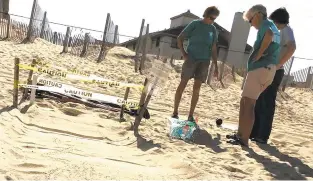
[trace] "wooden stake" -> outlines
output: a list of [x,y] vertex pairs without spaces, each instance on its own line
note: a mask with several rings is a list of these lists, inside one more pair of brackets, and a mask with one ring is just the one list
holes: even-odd
[[[30,99],[30,103],[31,105],[34,104],[35,100],[35,97],[36,89],[32,89],[31,92]],[[37,85],[38,76],[36,75],[33,76],[32,85]]]
[[15,58],[14,69],[14,80],[13,95],[13,107],[16,108],[17,108],[18,102],[18,91],[19,75],[19,66],[18,66],[20,62],[20,59],[19,58]]
[[149,102],[152,96],[154,89],[155,89],[159,79],[159,77],[156,77],[156,78],[153,85],[152,86],[146,99],[144,104],[140,109],[139,114],[140,115],[136,116],[134,124],[134,134],[136,137],[140,136],[139,133],[139,126],[143,116],[145,112]]
[[[121,107],[120,118],[121,121],[124,121],[124,113],[125,105],[124,103]],[[124,95],[124,101],[127,101],[129,95],[130,89],[131,88],[127,87]]]
[[[148,87],[148,78],[145,78],[144,85],[143,83],[144,89],[142,91],[141,97],[139,102],[139,106],[142,107],[145,101],[147,95]],[[138,112],[136,113],[139,113],[139,109]]]
[[[32,81],[33,71],[34,70],[30,70],[29,73],[27,80],[27,84],[30,85]],[[27,88],[25,88],[23,93],[22,100],[25,100],[27,98],[27,94],[29,89]],[[34,67],[36,63],[36,61],[34,58],[31,64],[31,67]]]

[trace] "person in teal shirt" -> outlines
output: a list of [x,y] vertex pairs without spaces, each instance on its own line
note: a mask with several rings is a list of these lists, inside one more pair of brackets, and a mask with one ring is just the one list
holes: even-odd
[[[207,80],[208,72],[211,56],[215,67],[214,75],[217,76],[218,72],[217,63],[217,30],[213,24],[215,19],[219,16],[219,10],[215,6],[211,6],[206,9],[203,15],[203,19],[195,20],[188,24],[178,37],[178,45],[185,61],[182,67],[181,80],[176,92],[175,96],[174,109],[172,116],[174,118],[178,118],[178,109],[181,98],[187,84],[190,79],[194,77],[193,93],[190,108],[188,119],[190,121],[194,121],[194,111],[199,98],[200,88],[202,84]],[[183,42],[187,38],[188,42],[187,50],[185,50],[183,46]]]
[[276,72],[276,65],[278,64],[278,60],[280,51],[280,33],[273,21],[267,18],[267,12],[266,8],[262,5],[258,4],[253,6],[244,14],[243,18],[247,21],[254,27],[258,30],[257,37],[253,47],[253,51],[248,60],[247,67],[248,72],[246,78],[243,89],[242,96],[240,103],[239,120],[239,125],[237,134],[233,135],[227,135],[227,139],[228,138],[232,140],[227,141],[232,144],[239,144],[244,146],[248,146],[249,140],[250,135],[253,127],[255,117],[254,114],[254,108],[257,100],[260,95],[272,82]]

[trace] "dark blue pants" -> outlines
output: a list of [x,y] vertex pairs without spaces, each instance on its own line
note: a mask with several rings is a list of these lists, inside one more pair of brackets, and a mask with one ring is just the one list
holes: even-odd
[[251,133],[250,138],[256,138],[268,141],[272,129],[272,125],[274,117],[276,102],[276,98],[278,90],[284,76],[284,70],[282,69],[278,69],[280,70],[277,70],[273,81],[271,85],[267,87],[264,92],[263,91],[256,102],[255,109],[255,120],[252,132]]

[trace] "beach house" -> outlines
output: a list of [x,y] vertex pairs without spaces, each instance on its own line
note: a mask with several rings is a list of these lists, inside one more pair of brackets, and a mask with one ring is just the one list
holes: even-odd
[[[231,33],[217,23],[214,24],[218,31],[218,38],[219,60],[222,61],[226,61],[228,65],[233,65],[238,68],[240,68],[246,65],[246,62],[251,51],[252,47],[246,43],[248,38],[250,27],[248,23],[243,20],[241,11],[237,13],[235,13],[235,17],[233,22],[232,31]],[[179,49],[177,45],[177,37],[186,26],[187,24],[196,19],[199,19],[200,17],[192,13],[189,10],[185,12],[171,18],[170,28],[161,31],[153,32],[149,33],[149,37],[146,46],[146,50],[148,54],[153,54],[168,57],[172,57],[175,59],[183,59]],[[128,49],[135,50],[137,38],[124,42],[120,44],[128,48]],[[187,43],[185,40],[184,44],[186,47]]]

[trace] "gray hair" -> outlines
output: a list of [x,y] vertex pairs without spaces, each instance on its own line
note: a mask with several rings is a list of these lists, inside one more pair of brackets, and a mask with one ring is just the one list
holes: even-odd
[[251,17],[257,13],[259,12],[263,14],[264,17],[267,17],[267,11],[266,7],[261,4],[257,4],[257,5],[252,6],[248,11],[243,14],[243,18],[244,20],[249,21],[249,14],[250,16]]

